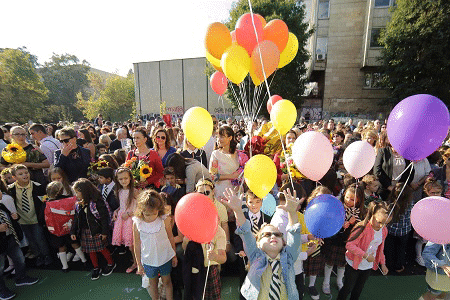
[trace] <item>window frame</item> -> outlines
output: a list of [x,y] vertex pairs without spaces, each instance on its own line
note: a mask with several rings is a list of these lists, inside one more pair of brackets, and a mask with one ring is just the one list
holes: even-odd
[[[319,0],[318,3],[318,5],[317,10],[318,14],[317,16],[318,20],[325,20],[329,19],[330,15],[330,2],[332,1],[328,0]],[[325,17],[321,17],[320,12],[320,4],[323,3],[328,3],[327,16]]]

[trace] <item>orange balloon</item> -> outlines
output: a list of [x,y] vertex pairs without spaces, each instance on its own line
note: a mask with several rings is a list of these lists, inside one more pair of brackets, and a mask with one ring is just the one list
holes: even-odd
[[267,23],[265,19],[261,15],[257,14],[255,14],[259,19],[260,20],[263,27],[263,28],[265,27]]
[[262,60],[264,67],[264,71],[267,78],[277,69],[279,63],[280,57],[280,52],[276,44],[268,40],[266,40],[259,43],[254,49],[252,53],[251,60],[251,65],[250,69],[253,69],[256,76],[262,81],[264,80],[264,75],[262,69],[261,58],[262,56]]
[[231,35],[229,29],[223,24],[219,22],[216,22],[209,25],[207,29],[205,40],[205,47],[207,51],[214,57],[220,60],[222,55],[226,48],[228,48],[232,43]]
[[279,49],[280,53],[284,50],[287,44],[289,37],[289,32],[288,27],[284,21],[277,19],[271,21],[263,28],[264,34],[264,40],[269,40],[275,43]]
[[262,82],[263,81],[259,79],[255,73],[254,69],[253,68],[253,64],[251,64],[251,67],[249,73],[253,83],[254,83],[255,86],[259,86]]
[[206,52],[206,57],[207,59],[216,70],[223,73],[223,71],[220,65],[220,59],[218,59],[214,57],[207,51]]

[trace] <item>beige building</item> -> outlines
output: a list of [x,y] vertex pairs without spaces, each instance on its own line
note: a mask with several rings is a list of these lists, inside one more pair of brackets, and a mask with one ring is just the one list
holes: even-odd
[[381,64],[377,59],[381,52],[381,48],[377,41],[381,28],[385,27],[390,15],[389,8],[396,4],[394,0],[311,0],[306,2],[309,22],[315,28],[315,32],[310,41],[309,48],[311,55],[309,70],[309,78],[313,83],[300,112],[302,116],[313,120],[322,118],[327,119],[332,118],[336,120],[349,118],[362,119],[384,118],[391,107],[380,105],[384,99],[389,98],[389,90],[379,87],[380,77],[379,68]]

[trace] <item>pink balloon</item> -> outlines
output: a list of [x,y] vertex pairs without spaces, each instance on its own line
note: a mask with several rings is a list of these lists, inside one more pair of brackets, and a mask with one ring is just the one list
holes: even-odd
[[449,224],[450,216],[450,200],[446,198],[432,196],[434,197],[428,197],[421,200],[415,204],[411,212],[411,221],[412,225],[418,234],[427,240],[439,244],[446,244],[450,243],[450,228]]
[[268,100],[267,105],[267,109],[270,115],[270,113],[272,108],[274,104],[278,101],[284,99],[281,96],[277,95],[272,95]]
[[345,150],[343,156],[343,163],[345,168],[352,176],[356,178],[360,178],[365,175],[373,168],[376,156],[374,149],[367,141],[357,141],[350,144]]
[[[239,45],[246,49],[250,57],[252,54],[252,52],[258,41],[260,42],[263,41],[263,27],[261,22],[259,18],[255,15],[253,17],[255,27],[253,26],[252,18],[250,13],[246,13],[239,18],[236,24],[235,29],[236,40]],[[255,33],[255,29],[256,27],[256,31],[257,35]]]
[[228,82],[226,76],[221,72],[217,71],[211,76],[210,80],[210,84],[213,91],[220,95],[223,95],[225,92],[226,91]]
[[314,181],[318,181],[327,173],[331,166],[333,161],[333,149],[330,142],[322,133],[312,131],[301,134],[296,140],[292,149],[294,162],[298,170],[305,176]]

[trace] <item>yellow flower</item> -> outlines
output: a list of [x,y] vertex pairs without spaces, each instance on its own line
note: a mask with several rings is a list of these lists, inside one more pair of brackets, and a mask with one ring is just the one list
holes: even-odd
[[11,143],[4,148],[2,152],[2,157],[4,158],[6,162],[14,164],[18,163],[22,163],[26,161],[26,151],[19,145],[15,143]]
[[143,164],[140,168],[140,176],[142,182],[144,180],[151,176],[152,172],[152,168],[147,165],[148,164]]

